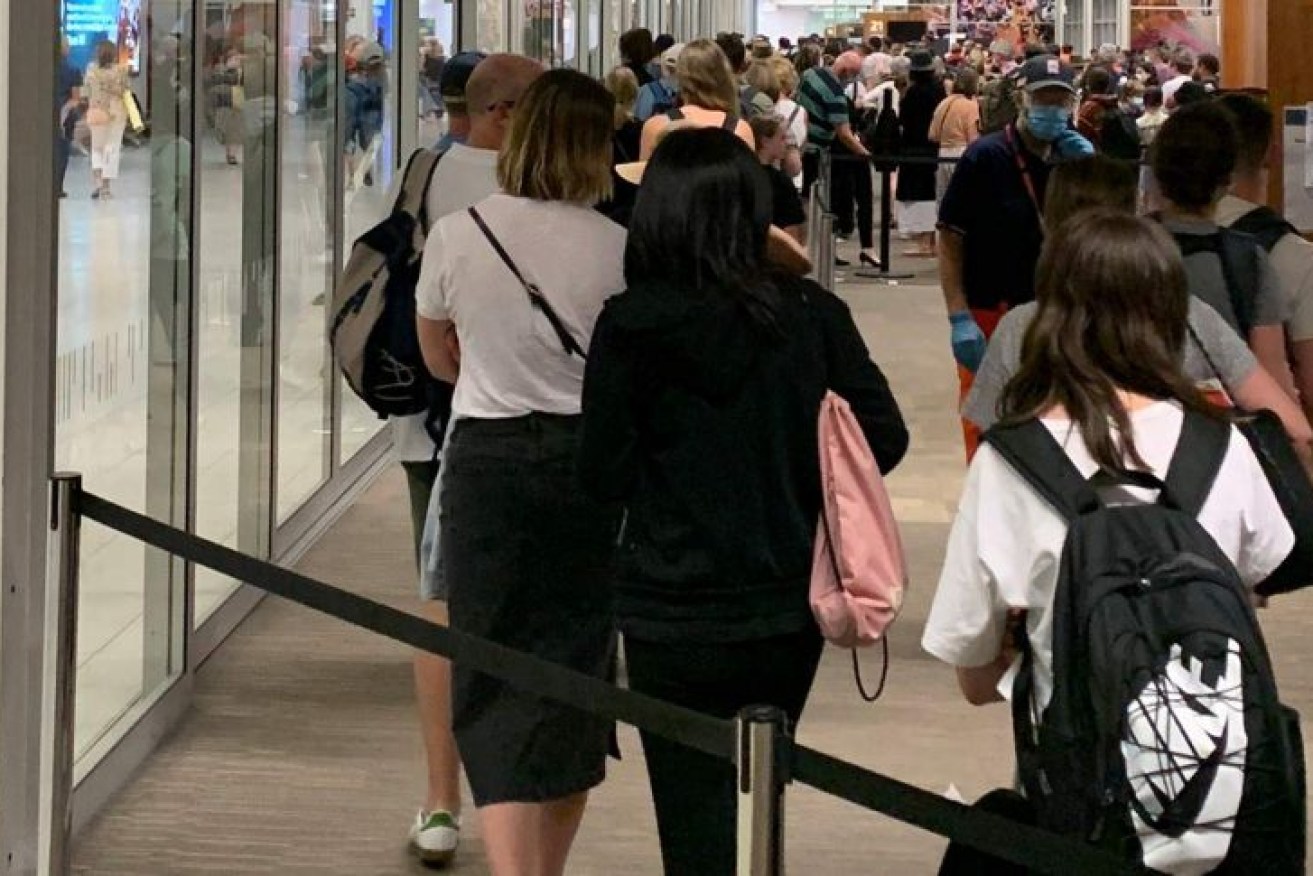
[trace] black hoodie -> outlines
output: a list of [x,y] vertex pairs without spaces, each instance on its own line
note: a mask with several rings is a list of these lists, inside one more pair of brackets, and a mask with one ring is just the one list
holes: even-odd
[[844,302],[812,282],[779,276],[775,281],[780,299],[774,332],[756,323],[736,296],[649,285],[632,288],[607,302],[593,335],[585,381],[579,470],[583,488],[598,499],[624,501],[628,514],[618,557],[617,610],[620,627],[626,634],[647,641],[738,641],[795,633],[814,623],[806,598],[820,501],[817,427],[820,404],[828,388],[850,402],[883,472],[894,468],[906,451],[909,436],[886,380],[872,360]]

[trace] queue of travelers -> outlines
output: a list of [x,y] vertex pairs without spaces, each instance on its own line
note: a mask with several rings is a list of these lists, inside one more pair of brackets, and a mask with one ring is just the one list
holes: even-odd
[[[513,55],[455,54],[437,83],[450,124],[427,193],[416,301],[418,341],[432,379],[454,386],[440,436],[420,435],[425,415],[396,421],[404,436],[425,618],[611,681],[621,655],[629,688],[722,719],[766,703],[801,721],[825,642],[808,598],[822,498],[817,418],[827,392],[847,402],[878,472],[896,468],[911,440],[895,396],[841,297],[806,278],[804,197],[828,156],[839,231],[858,231],[862,263],[875,266],[870,149],[858,129],[871,100],[897,110],[901,153],[957,159],[948,170],[912,163],[899,168],[900,225],[939,265],[970,469],[922,645],[955,670],[965,699],[977,705],[1006,698],[1038,743],[1018,742],[1020,792],[997,791],[981,807],[1083,839],[1097,829],[1111,850],[1167,873],[1288,871],[1295,839],[1256,844],[1252,836],[1277,829],[1305,841],[1281,775],[1300,776],[1249,596],[1307,544],[1284,489],[1227,410],[1271,411],[1284,449],[1313,473],[1313,248],[1262,206],[1272,116],[1259,100],[1232,93],[1181,103],[1181,82],[1158,104],[1147,67],[1113,50],[1106,70],[1078,73],[1054,51],[958,46],[956,67],[918,48],[906,53],[880,40],[835,52],[815,41],[674,40],[631,31],[620,40],[624,64],[601,82]],[[462,765],[478,809],[490,867],[499,876],[563,874],[591,790],[603,781],[616,738],[609,723],[422,653],[414,666],[429,785],[409,841],[425,863],[449,865],[460,845]],[[641,734],[666,874],[734,873],[735,774],[728,764],[646,732]],[[1178,803],[1189,782],[1163,776],[1188,756],[1161,737],[1184,696],[1198,705],[1188,744],[1250,710],[1242,732],[1224,736],[1195,810]],[[1100,622],[1125,626],[1138,644],[1119,653],[1076,624],[1078,587],[1133,561],[1143,566]],[[1113,121],[1148,141],[1150,203],[1137,165],[1106,150]],[[1096,668],[1130,680],[1093,705],[1080,699],[1091,668],[1072,656],[1077,647],[1101,656]],[[1170,57],[1178,75],[1219,92],[1215,66],[1180,52]],[[998,863],[953,845],[942,873],[994,872]],[[987,131],[988,99],[1009,99],[1012,117]],[[1117,787],[1096,775],[1089,751],[1118,762]],[[1170,641],[1138,611],[1174,618],[1180,638]],[[1051,715],[1080,729],[1057,751]],[[1091,714],[1127,716],[1114,740]]]

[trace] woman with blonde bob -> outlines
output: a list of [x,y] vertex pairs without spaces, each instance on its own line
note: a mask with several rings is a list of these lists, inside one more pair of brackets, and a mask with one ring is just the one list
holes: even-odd
[[691,127],[721,127],[735,134],[755,151],[755,143],[750,125],[738,116],[738,89],[734,74],[724,53],[716,43],[709,39],[699,39],[688,43],[680,53],[676,69],[680,106],[663,115],[653,116],[643,126],[640,159],[647,160],[655,150],[662,132],[674,122],[684,122]]
[[[601,678],[610,676],[616,652],[610,567],[619,515],[584,495],[574,480],[585,350],[604,301],[624,288],[625,231],[591,208],[610,193],[615,101],[600,83],[572,70],[554,70],[539,77],[517,103],[496,169],[501,192],[437,222],[430,233],[417,298],[421,346],[431,373],[456,385],[442,478],[441,561],[450,586],[451,627]],[[603,780],[614,729],[609,722],[513,688],[454,665],[453,729],[480,817],[491,871],[496,876],[561,876],[590,791]]]

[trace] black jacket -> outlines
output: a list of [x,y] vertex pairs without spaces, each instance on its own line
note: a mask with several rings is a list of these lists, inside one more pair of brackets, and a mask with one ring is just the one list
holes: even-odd
[[628,512],[618,558],[617,609],[621,630],[641,640],[717,642],[754,639],[797,632],[813,622],[807,600],[813,545],[821,505],[817,433],[820,402],[829,388],[849,401],[884,472],[894,468],[906,451],[909,436],[886,380],[872,360],[844,302],[810,281],[777,277],[779,333],[755,325],[742,305],[727,295],[651,285],[632,289],[608,301],[593,335],[585,379],[579,472],[584,489],[599,499],[624,501]]

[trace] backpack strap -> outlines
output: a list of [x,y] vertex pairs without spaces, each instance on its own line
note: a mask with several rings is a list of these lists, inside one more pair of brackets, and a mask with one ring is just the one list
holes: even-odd
[[1245,233],[1255,238],[1265,251],[1270,252],[1288,234],[1298,235],[1298,230],[1280,214],[1266,206],[1259,206],[1242,216],[1230,226],[1234,231]]
[[1092,485],[1085,479],[1047,428],[1036,418],[1017,425],[997,426],[986,433],[982,438],[1068,522],[1102,507],[1102,502]]
[[667,117],[673,122],[684,120],[685,116],[680,107],[674,107],[666,112]]
[[1260,277],[1257,257],[1258,245],[1254,239],[1244,234],[1221,228],[1214,234],[1173,233],[1173,236],[1184,258],[1211,251],[1219,257],[1229,300],[1242,336],[1247,336],[1254,323],[1256,304],[1260,289]]
[[1197,518],[1213,488],[1217,475],[1229,449],[1232,428],[1226,421],[1209,417],[1194,411],[1186,410],[1182,430],[1165,479],[1164,492],[1159,501]]
[[416,219],[423,234],[427,234],[429,223],[427,207],[428,198],[437,166],[443,154],[427,149],[418,149],[409,159],[402,179],[402,183],[393,208],[394,212],[403,212]]
[[735,133],[737,129],[737,125],[739,120],[738,116],[732,113],[726,113],[725,118],[722,123],[722,128],[731,133]]

